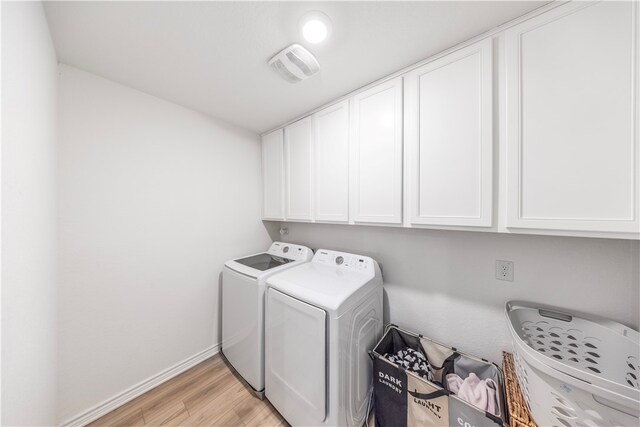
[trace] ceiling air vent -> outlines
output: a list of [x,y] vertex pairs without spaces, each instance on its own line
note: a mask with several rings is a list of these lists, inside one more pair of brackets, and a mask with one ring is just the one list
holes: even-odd
[[269,66],[274,70],[282,77],[290,83],[296,83],[309,77],[319,71],[319,64],[315,57],[307,50],[299,44],[293,44],[277,54],[269,60]]

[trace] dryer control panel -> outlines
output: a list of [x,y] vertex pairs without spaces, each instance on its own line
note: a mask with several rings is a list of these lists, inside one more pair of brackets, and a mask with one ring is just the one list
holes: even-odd
[[318,249],[314,255],[313,262],[336,267],[342,269],[372,274],[375,274],[375,262],[372,258],[360,255],[322,249]]
[[306,260],[310,259],[313,255],[312,250],[304,246],[281,242],[273,242],[268,251],[268,254],[281,257],[286,258],[297,261],[300,260]]

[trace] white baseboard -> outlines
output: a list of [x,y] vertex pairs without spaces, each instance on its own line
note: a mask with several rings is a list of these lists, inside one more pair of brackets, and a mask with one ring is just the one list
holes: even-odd
[[213,346],[147,379],[87,410],[77,415],[62,423],[61,426],[65,427],[78,426],[84,426],[121,406],[148,391],[152,389],[203,361],[213,356],[219,352],[219,343]]

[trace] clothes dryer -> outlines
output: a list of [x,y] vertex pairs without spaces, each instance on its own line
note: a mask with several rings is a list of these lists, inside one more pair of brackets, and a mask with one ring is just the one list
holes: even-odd
[[382,276],[377,262],[370,257],[319,249],[311,262],[300,265],[270,277],[267,281],[265,328],[265,377],[266,397],[292,426],[361,426],[365,419],[372,386],[372,362],[368,354],[382,336],[383,328]]

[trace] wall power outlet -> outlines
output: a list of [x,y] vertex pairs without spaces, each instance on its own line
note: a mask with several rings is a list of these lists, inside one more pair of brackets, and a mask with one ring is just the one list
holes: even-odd
[[496,260],[495,269],[495,273],[496,279],[501,280],[513,282],[514,278],[514,263],[511,261],[500,260]]

